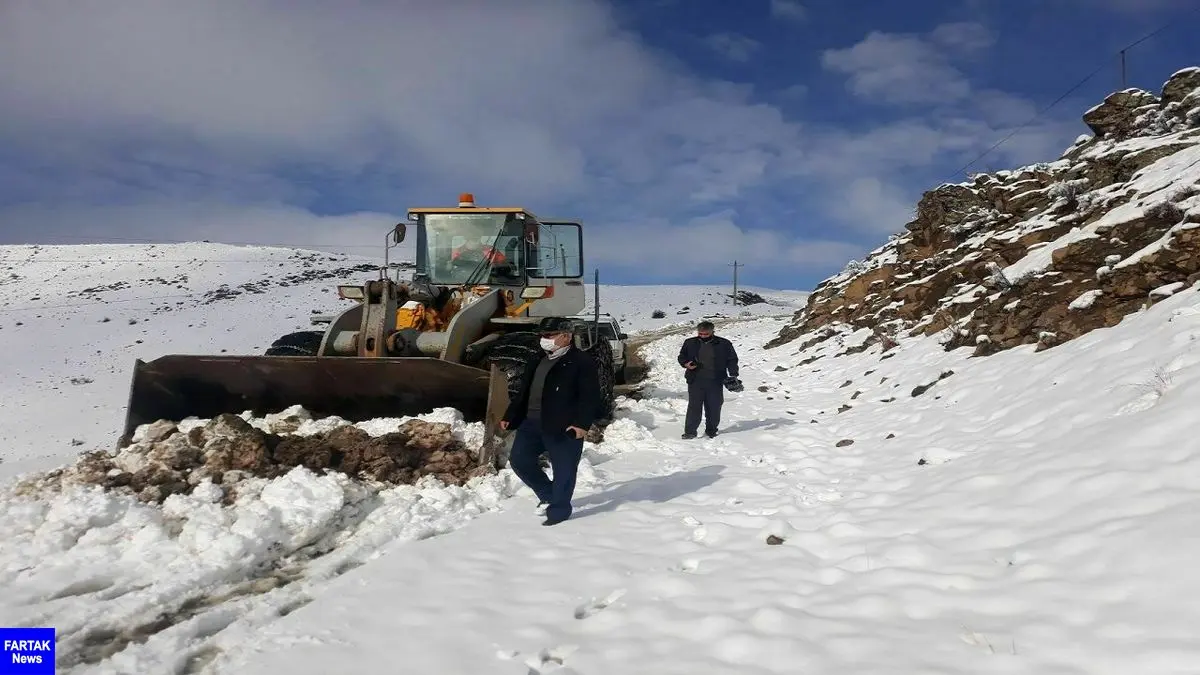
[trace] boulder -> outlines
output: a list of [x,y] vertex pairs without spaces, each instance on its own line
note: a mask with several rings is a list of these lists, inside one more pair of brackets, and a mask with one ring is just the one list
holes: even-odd
[[1112,93],[1100,104],[1087,111],[1083,116],[1083,120],[1099,138],[1120,138],[1129,136],[1135,127],[1135,122],[1142,110],[1148,106],[1157,106],[1159,99],[1149,92],[1140,89],[1132,88]]

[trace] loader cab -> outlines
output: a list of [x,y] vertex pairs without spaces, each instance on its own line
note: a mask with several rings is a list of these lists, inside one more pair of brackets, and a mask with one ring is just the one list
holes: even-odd
[[453,286],[476,285],[520,287],[524,285],[528,254],[523,243],[524,225],[510,213],[417,213],[416,273],[435,285]]
[[[527,311],[529,316],[553,316],[570,315],[580,311],[587,301],[583,281],[582,229],[577,222],[540,222],[535,215],[520,207],[476,207],[472,195],[464,192],[457,207],[409,209],[407,225],[415,230],[416,266],[414,279],[440,286],[485,286],[511,289],[518,303],[532,301]],[[396,226],[393,241],[402,240],[410,228]]]

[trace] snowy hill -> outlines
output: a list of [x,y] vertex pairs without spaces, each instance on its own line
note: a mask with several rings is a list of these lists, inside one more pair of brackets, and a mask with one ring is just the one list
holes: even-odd
[[1096,135],[1080,137],[1058,161],[973,177],[972,182],[941,186],[924,194],[905,233],[816,287],[806,308],[773,344],[782,344],[826,325],[844,324],[875,329],[879,340],[898,332],[929,335],[943,333],[948,350],[969,345],[981,356],[1028,343],[1049,349],[1100,327],[1113,326],[1127,316],[1200,281],[1200,67],[1175,72],[1162,87],[1161,96],[1135,89],[1115,92],[1083,116]]
[[[337,298],[336,286],[376,277],[381,260],[292,249],[196,243],[155,245],[0,246],[0,385],[3,395],[0,406],[0,477],[51,468],[86,450],[112,447],[123,419],[132,365],[136,358],[148,360],[168,353],[259,354],[278,336],[297,330],[310,330],[309,315],[334,311],[349,304]],[[617,317],[630,334],[695,321],[705,316],[789,315],[804,303],[805,293],[747,289],[764,295],[767,301],[747,306],[727,304],[730,289],[713,286],[642,287],[601,285],[601,309]],[[667,316],[654,319],[653,310],[662,307]]]

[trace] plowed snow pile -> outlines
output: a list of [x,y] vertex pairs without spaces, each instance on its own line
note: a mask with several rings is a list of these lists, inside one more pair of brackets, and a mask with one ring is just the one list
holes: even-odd
[[[262,627],[312,601],[330,581],[395,546],[451,532],[484,513],[503,509],[506,498],[528,492],[511,472],[479,469],[477,451],[484,436],[482,423],[465,423],[458,411],[446,408],[426,415],[351,423],[336,417],[314,419],[302,408],[294,407],[262,419],[246,414],[143,425],[134,435],[134,444],[119,451],[85,453],[76,463],[22,479],[0,491],[0,626],[55,626],[59,673],[207,673],[224,651],[253,642]],[[603,447],[588,441],[578,475],[581,490],[601,484],[603,473],[593,467],[649,439],[645,431],[626,419],[606,426]]]
[[520,486],[509,473],[475,469],[482,426],[464,424],[456,411],[445,409],[417,418],[375,420],[352,426],[339,418],[312,419],[299,407],[263,419],[225,415],[212,420],[188,420],[178,425],[161,422],[139,428],[134,444],[118,452],[86,453],[76,464],[26,479],[10,488],[0,504],[0,584],[6,589],[0,607],[0,625],[50,625],[58,629],[58,665],[67,673],[125,651],[104,666],[122,671],[119,664],[134,663],[144,651],[167,653],[176,672],[194,672],[216,652],[204,648],[205,639],[237,622],[243,632],[307,603],[312,585],[363,563],[385,543],[423,538],[447,531],[492,508]]
[[225,504],[234,502],[240,483],[251,477],[276,478],[297,466],[316,471],[331,469],[355,477],[388,483],[412,483],[423,476],[433,476],[448,484],[461,485],[470,478],[494,472],[479,465],[478,452],[454,436],[451,423],[409,419],[398,425],[397,429],[376,436],[334,417],[314,422],[304,409],[296,407],[269,417],[255,426],[242,417],[226,414],[202,423],[190,421],[180,425],[164,420],[139,428],[132,445],[119,451],[86,453],[75,466],[57,470],[22,485],[20,489],[37,491],[66,484],[90,484],[137,496],[141,501],[161,503],[173,494],[189,494],[203,484],[205,493],[220,493]]

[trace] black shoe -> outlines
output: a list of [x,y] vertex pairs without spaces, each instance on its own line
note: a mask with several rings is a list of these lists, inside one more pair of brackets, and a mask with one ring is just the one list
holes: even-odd
[[715,430],[709,430],[711,431],[706,431],[705,434],[708,438],[713,438],[717,436],[719,431]]
[[681,438],[687,440],[696,438],[698,434],[691,432],[686,432],[682,434]]
[[556,519],[552,518],[548,518],[542,522],[542,526],[551,526],[556,525],[569,519],[569,517],[565,518],[558,518]]

